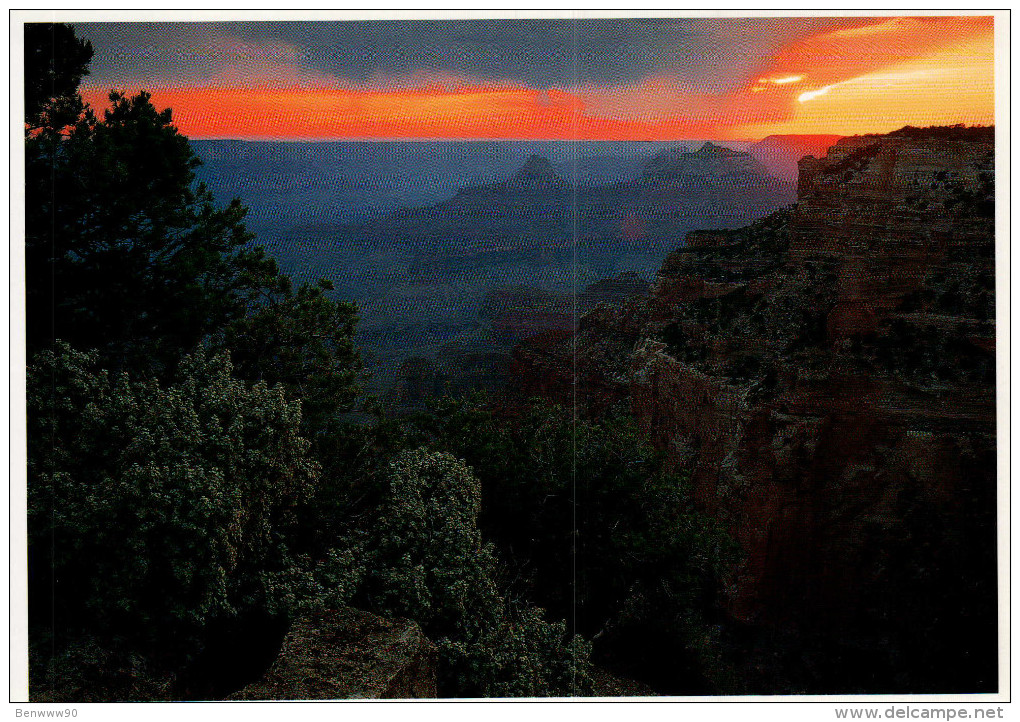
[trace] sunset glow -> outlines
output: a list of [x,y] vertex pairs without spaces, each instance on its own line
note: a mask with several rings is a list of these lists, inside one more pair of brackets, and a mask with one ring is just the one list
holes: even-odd
[[[158,107],[171,107],[180,131],[194,138],[364,139],[469,138],[626,140],[668,140],[688,138],[752,139],[773,133],[838,133],[885,132],[907,124],[994,124],[992,18],[982,17],[930,17],[926,18],[848,18],[820,31],[787,38],[776,48],[743,58],[734,51],[733,64],[748,66],[742,82],[738,74],[728,87],[711,86],[668,67],[625,82],[593,82],[540,85],[512,76],[497,80],[451,72],[438,65],[396,75],[375,74],[357,83],[309,65],[301,47],[280,42],[270,46],[228,38],[208,40],[197,52],[212,69],[204,78],[117,77],[114,85],[97,76],[86,79],[85,99],[95,107],[104,107],[109,89],[150,90]],[[771,19],[758,21],[767,40]],[[726,23],[715,19],[715,33]]]

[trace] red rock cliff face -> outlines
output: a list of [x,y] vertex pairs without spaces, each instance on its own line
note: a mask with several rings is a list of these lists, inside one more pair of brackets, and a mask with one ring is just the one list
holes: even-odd
[[[618,314],[628,322],[612,332],[592,332],[611,325],[604,310],[574,338],[581,363],[578,386],[628,399],[639,422],[673,467],[689,470],[701,508],[725,522],[746,553],[727,603],[731,616],[746,623],[786,629],[819,630],[872,653],[872,665],[888,664],[887,691],[946,688],[948,677],[927,658],[941,654],[941,665],[970,664],[975,671],[960,686],[970,690],[994,685],[994,513],[995,483],[993,148],[991,131],[945,129],[843,139],[823,159],[802,159],[798,205],[738,231],[693,234],[665,263],[643,308]],[[608,339],[634,343],[630,353],[591,371]],[[960,587],[935,602],[937,588]],[[945,620],[959,614],[965,632]],[[570,379],[567,363],[557,373]]]
[[797,218],[791,226],[790,257],[802,259],[821,253],[840,258],[839,297],[831,330],[838,336],[872,328],[886,312],[896,309],[905,295],[917,289],[932,269],[946,262],[950,248],[960,254],[970,253],[979,257],[988,240],[988,217],[964,209],[976,194],[989,195],[994,172],[994,143],[991,135],[970,137],[959,134],[955,137],[865,136],[845,139],[832,147],[825,158],[806,157],[800,163]]
[[[990,132],[952,135],[862,137],[839,141],[824,159],[802,159],[798,206],[774,227],[695,237],[665,264],[648,305],[650,320],[631,358],[630,397],[634,413],[674,466],[691,468],[697,499],[704,509],[725,521],[747,555],[729,601],[731,614],[745,621],[833,630],[882,646],[899,623],[938,628],[948,609],[901,601],[932,580],[915,584],[901,578],[928,564],[933,577],[949,583],[956,569],[968,569],[955,582],[985,596],[970,628],[988,653],[994,552],[995,422],[994,380],[993,147]],[[946,536],[928,547],[916,528],[922,518],[940,525]],[[974,648],[953,642],[952,654],[975,657]]]

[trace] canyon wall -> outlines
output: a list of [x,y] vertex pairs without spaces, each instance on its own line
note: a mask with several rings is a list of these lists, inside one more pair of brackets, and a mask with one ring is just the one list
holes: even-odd
[[671,467],[690,474],[699,507],[724,522],[745,552],[725,605],[734,624],[776,636],[797,635],[804,679],[799,691],[975,691],[995,688],[995,486],[994,130],[990,129],[907,129],[891,135],[843,138],[822,158],[806,157],[800,164],[798,204],[739,230],[694,233],[666,260],[648,297],[635,304],[599,308],[581,322],[578,334],[518,348],[517,357],[536,391],[577,393],[584,407],[593,414],[613,403],[626,403]]

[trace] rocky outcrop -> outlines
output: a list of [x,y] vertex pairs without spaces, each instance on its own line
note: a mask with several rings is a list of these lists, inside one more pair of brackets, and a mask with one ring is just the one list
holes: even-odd
[[763,164],[771,174],[779,178],[796,182],[798,177],[798,163],[801,158],[808,156],[825,157],[828,148],[844,137],[837,135],[771,135],[749,146],[747,152]]
[[[542,387],[526,388],[526,395],[520,396],[514,354],[522,353],[537,361],[546,345],[560,354],[558,343],[570,338],[582,317],[586,329],[597,323],[598,314],[590,313],[601,304],[605,313],[615,316],[622,305],[632,305],[649,290],[650,284],[634,272],[623,272],[595,282],[576,295],[520,285],[500,287],[487,292],[483,297],[478,317],[478,332],[474,336],[451,340],[438,347],[434,357],[413,356],[404,360],[397,369],[393,384],[383,398],[390,406],[406,409],[423,407],[431,399],[449,395],[456,397],[478,390],[497,396],[511,383],[513,397],[521,400],[550,392]],[[614,341],[615,353],[628,353],[634,342],[633,337]],[[607,329],[620,325],[615,319],[602,324]]]
[[[991,131],[962,133],[900,134],[844,139],[823,158],[802,160],[797,208],[738,232],[696,236],[664,265],[649,304],[650,320],[632,358],[630,396],[635,414],[675,466],[690,469],[699,505],[727,523],[746,555],[728,604],[731,614],[745,622],[808,630],[839,645],[870,648],[889,669],[878,675],[888,685],[957,685],[954,689],[990,689],[994,684],[994,552],[995,464],[993,154]],[[947,669],[968,660],[968,679],[952,681]],[[954,592],[923,601],[941,585],[955,585]],[[936,539],[924,525],[934,523],[941,529]],[[925,633],[904,633],[906,624]]]
[[566,179],[559,175],[552,164],[547,158],[532,154],[524,164],[507,183],[509,188],[524,189],[531,191],[557,189],[565,188],[569,185]]
[[885,315],[900,307],[905,296],[919,289],[931,274],[952,264],[990,268],[994,249],[990,239],[994,200],[994,132],[961,130],[927,135],[906,133],[848,138],[834,145],[823,159],[808,157],[800,162],[798,213],[791,230],[791,258],[828,257],[838,261],[838,295],[829,332],[835,339],[875,330]]
[[644,168],[642,178],[646,181],[664,181],[692,177],[704,180],[715,180],[732,176],[769,176],[768,171],[765,166],[748,153],[736,151],[706,141],[699,150],[692,152],[676,148],[666,149],[650,159]]
[[598,281],[587,286],[583,294],[585,301],[595,303],[619,301],[647,294],[650,288],[649,282],[633,271],[626,271],[609,278]]
[[601,303],[619,304],[646,294],[650,287],[650,283],[633,272],[623,272],[614,276],[592,283],[578,293],[555,293],[539,288],[523,286],[508,286],[495,289],[485,294],[479,315],[496,332],[524,338],[549,331],[574,330],[578,317],[589,313]]
[[260,680],[231,695],[228,700],[315,700],[377,698],[436,698],[437,650],[413,621],[402,619],[386,619],[364,612],[348,608],[312,614],[296,620],[286,636],[277,659]]
[[598,414],[626,398],[630,387],[628,366],[631,355],[648,318],[646,293],[631,293],[638,288],[624,277],[623,283],[611,286],[622,295],[606,297],[607,287],[600,282],[589,287],[588,292],[580,297],[590,310],[579,318],[576,331],[552,330],[530,336],[513,348],[508,377],[514,379],[513,396],[522,401],[535,397],[544,397],[565,405],[580,405],[586,413]]

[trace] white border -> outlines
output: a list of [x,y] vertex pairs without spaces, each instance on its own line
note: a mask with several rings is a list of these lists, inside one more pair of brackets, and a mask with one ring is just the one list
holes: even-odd
[[[339,12],[334,10],[11,10],[9,52],[10,86],[10,256],[9,260],[11,339],[9,360],[10,428],[9,556],[12,582],[9,586],[10,642],[10,700],[27,700],[27,602],[25,594],[27,519],[26,488],[24,334],[24,273],[23,100],[21,90],[22,22],[99,22],[108,21],[163,22],[305,20],[408,20],[445,19],[711,17],[789,17],[933,15],[990,15],[995,17],[996,191],[997,198],[996,235],[998,486],[998,516],[1000,591],[1000,693],[976,695],[781,696],[728,698],[712,697],[659,698],[654,701],[712,702],[712,706],[694,705],[683,710],[696,718],[749,714],[777,720],[813,719],[834,713],[806,702],[850,703],[882,708],[882,715],[895,701],[928,707],[948,702],[981,704],[1010,701],[1010,582],[1011,578],[1009,413],[1010,269],[1009,179],[1010,161],[1009,68],[1010,19],[1008,10],[939,10],[905,8],[894,10],[863,9],[715,10],[666,11],[648,10],[373,10]],[[286,710],[278,704],[257,705],[258,715],[300,711],[301,716],[335,718],[339,710],[332,704],[290,703]],[[138,705],[75,705],[84,720],[92,710],[112,719],[137,717]],[[475,708],[462,702],[420,702],[406,712],[416,715],[424,711],[445,716]],[[189,704],[187,715],[208,718],[241,711],[238,704]],[[343,716],[378,715],[385,709],[399,715],[403,705],[370,708],[364,704],[346,702]],[[177,717],[173,704],[146,704],[144,712],[155,719]],[[495,718],[533,710],[515,710],[508,704],[499,709],[491,705],[471,713]],[[595,716],[625,711],[609,704],[581,707],[581,714]],[[644,705],[641,714],[676,716],[670,705]],[[59,709],[67,705],[21,705],[25,709]],[[242,713],[255,713],[250,705]],[[637,702],[620,702],[629,708]]]

